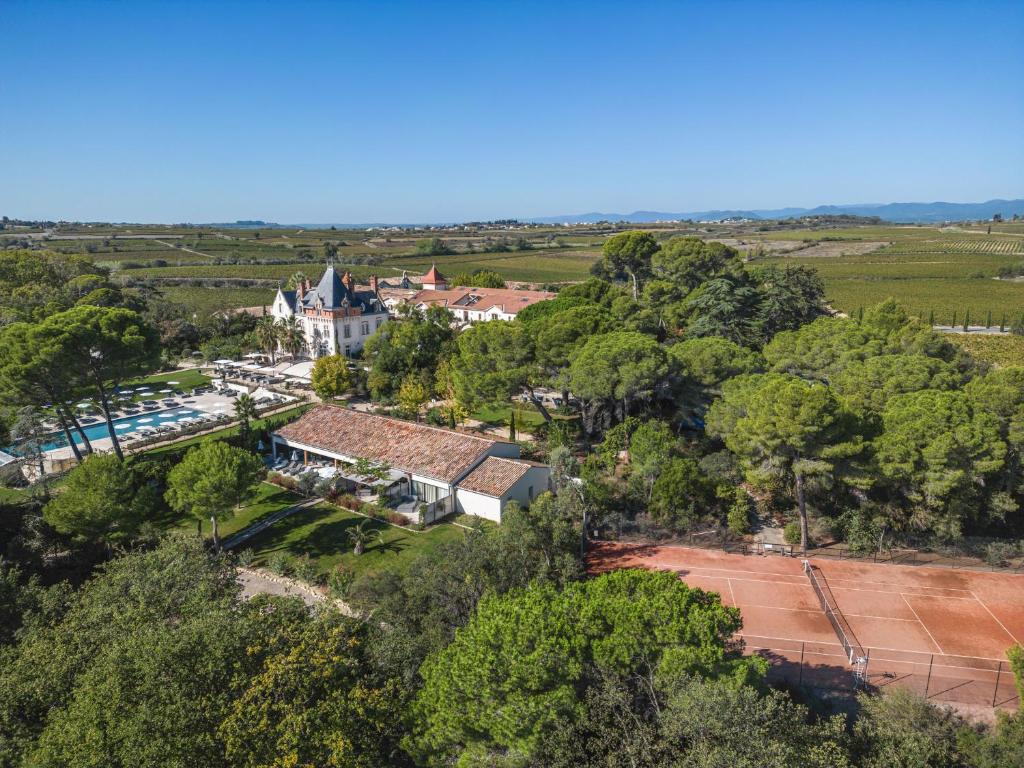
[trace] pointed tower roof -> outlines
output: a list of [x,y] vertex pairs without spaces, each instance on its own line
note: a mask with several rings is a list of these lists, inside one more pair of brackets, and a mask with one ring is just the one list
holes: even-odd
[[437,283],[445,281],[445,277],[437,270],[436,265],[432,264],[430,269],[423,277],[423,283]]
[[343,284],[341,279],[332,265],[328,265],[316,289],[316,293],[319,294],[324,306],[330,308],[335,308],[341,305],[342,300],[347,297],[348,292]]

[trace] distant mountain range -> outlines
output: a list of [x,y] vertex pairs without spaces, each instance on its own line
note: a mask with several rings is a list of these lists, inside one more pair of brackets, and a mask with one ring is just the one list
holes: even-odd
[[597,212],[557,216],[536,217],[523,220],[536,223],[592,223],[602,221],[648,222],[671,220],[715,221],[733,218],[762,219],[766,220],[808,216],[846,215],[876,217],[892,223],[936,223],[951,221],[989,219],[997,213],[1008,219],[1016,214],[1024,217],[1024,199],[1006,200],[997,199],[979,203],[918,202],[850,205],[824,205],[811,208],[796,208],[737,210],[713,210],[689,212],[635,211],[631,213],[601,213]]

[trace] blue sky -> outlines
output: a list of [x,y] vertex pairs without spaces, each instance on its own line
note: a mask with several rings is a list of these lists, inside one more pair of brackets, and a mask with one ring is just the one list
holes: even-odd
[[1024,196],[1024,3],[950,2],[831,3],[645,2],[101,3],[2,0],[0,55],[0,213],[12,216],[135,221],[224,221],[253,217],[282,222],[420,222],[644,209],[670,211],[898,201],[967,201]]

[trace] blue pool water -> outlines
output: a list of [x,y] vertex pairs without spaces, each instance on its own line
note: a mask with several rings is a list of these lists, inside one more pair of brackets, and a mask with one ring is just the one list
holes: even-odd
[[[184,407],[180,407],[157,411],[143,412],[136,415],[114,420],[113,424],[116,432],[120,437],[145,426],[155,427],[160,425],[173,424],[185,418],[207,415],[200,411]],[[90,440],[109,438],[109,433],[105,422],[100,422],[82,427]],[[67,442],[62,432],[52,434],[53,440],[43,446],[44,451],[65,447]],[[74,429],[71,433],[77,444],[82,444],[81,437]]]

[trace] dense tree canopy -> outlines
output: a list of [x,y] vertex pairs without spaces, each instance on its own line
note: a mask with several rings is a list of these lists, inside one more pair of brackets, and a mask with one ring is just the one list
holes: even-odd
[[448,757],[480,761],[521,761],[536,752],[562,719],[580,712],[580,688],[603,671],[625,680],[637,675],[647,678],[652,688],[667,690],[687,673],[728,678],[738,682],[757,679],[762,671],[756,660],[734,658],[727,649],[726,640],[739,626],[738,611],[723,607],[716,597],[688,587],[673,574],[642,571],[620,571],[571,585],[561,592],[546,586],[535,586],[500,597],[484,597],[471,621],[456,633],[453,644],[429,658],[423,666],[424,685],[414,708],[423,731],[421,739],[423,754],[433,764],[443,764]]

